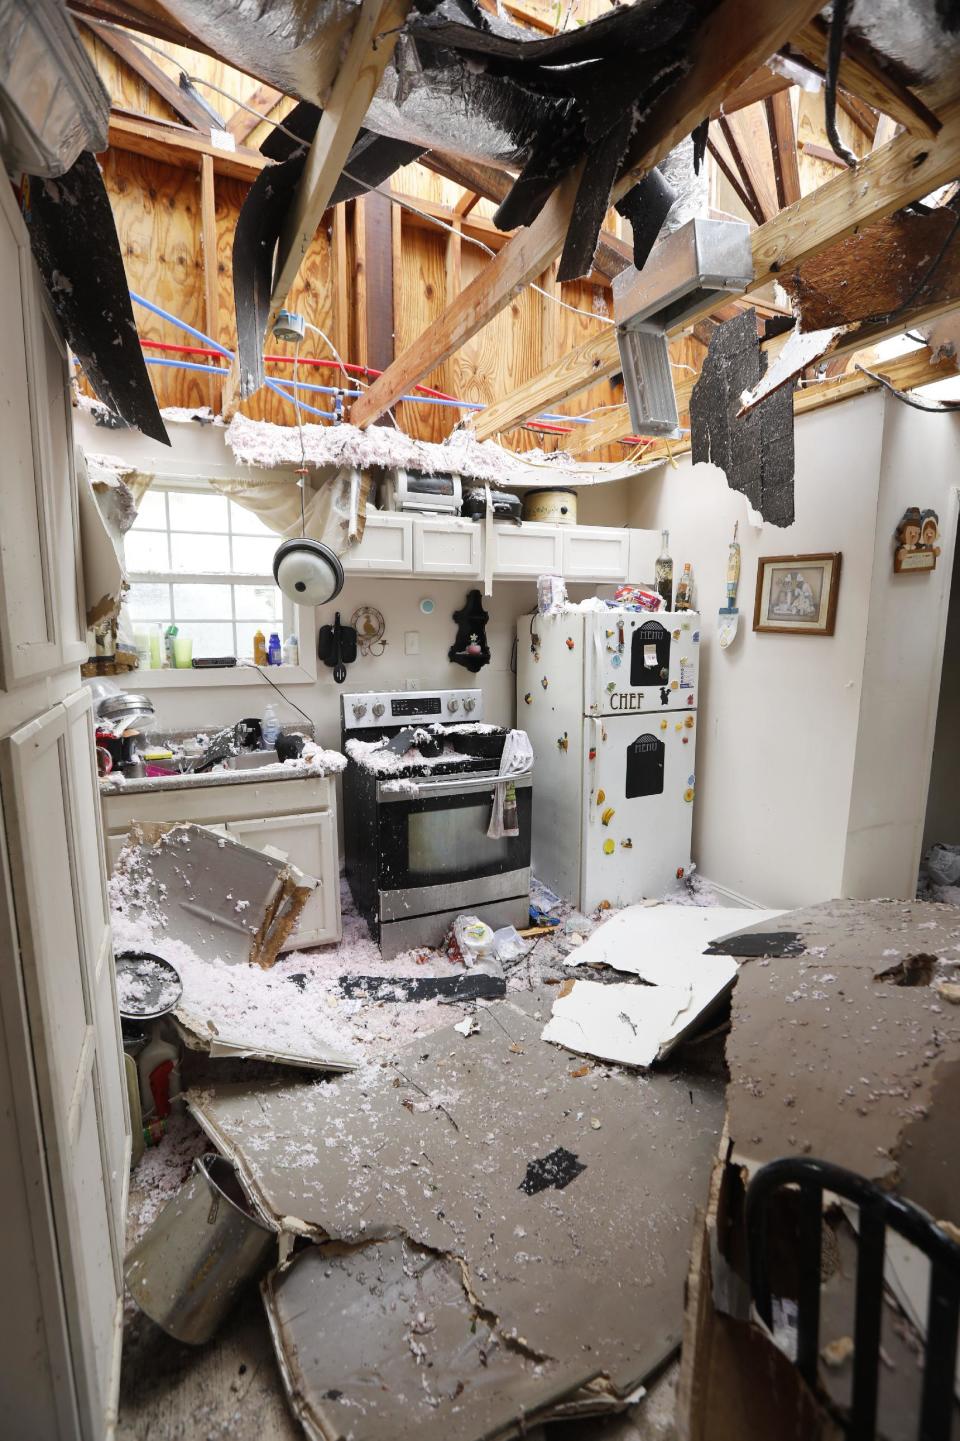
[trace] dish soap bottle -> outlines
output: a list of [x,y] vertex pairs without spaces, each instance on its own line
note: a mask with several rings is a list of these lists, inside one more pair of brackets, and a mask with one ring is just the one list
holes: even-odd
[[669,531],[665,529],[661,531],[662,539],[661,551],[656,561],[655,568],[655,578],[656,588],[664,603],[664,607],[667,611],[671,610],[672,604],[673,578],[673,562],[669,552]]
[[677,587],[674,607],[676,611],[690,611],[692,604],[692,577],[690,563],[685,563],[681,577]]
[[268,660],[266,644],[266,638],[262,630],[258,629],[253,638],[253,661],[256,666],[264,666],[268,664]]
[[277,738],[280,732],[280,724],[274,704],[270,702],[266,707],[262,721],[262,733],[264,748],[270,750],[275,748]]

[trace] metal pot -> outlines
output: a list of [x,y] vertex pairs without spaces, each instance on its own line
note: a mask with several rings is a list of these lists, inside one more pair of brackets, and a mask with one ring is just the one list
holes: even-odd
[[553,487],[526,491],[523,500],[523,520],[562,525],[577,525],[577,493],[574,489]]
[[140,1308],[167,1333],[187,1344],[200,1345],[211,1339],[243,1287],[263,1275],[276,1255],[276,1233],[257,1218],[241,1187],[231,1162],[213,1152],[196,1159],[192,1176],[127,1256],[124,1280]]

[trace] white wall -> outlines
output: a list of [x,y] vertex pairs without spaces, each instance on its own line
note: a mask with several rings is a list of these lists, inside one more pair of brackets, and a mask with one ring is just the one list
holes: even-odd
[[960,844],[960,686],[960,553],[955,544],[952,580],[932,766],[927,798],[927,809],[923,840],[923,851],[938,842]]
[[[856,740],[874,546],[874,533],[884,402],[874,394],[798,418],[796,425],[796,522],[786,530],[765,524],[759,531],[747,524],[745,502],[715,466],[690,464],[689,457],[635,479],[628,524],[668,529],[676,574],[687,559],[692,563],[702,621],[700,712],[693,855],[702,874],[738,895],[772,906],[796,906],[840,894]],[[833,638],[752,633],[758,556],[841,551],[842,557],[836,631]],[[723,605],[728,546],[737,520],[742,551],[739,633],[731,649],[721,653],[716,642],[718,608]]]
[[[924,414],[890,398],[885,405],[870,614],[842,893],[857,897],[914,895],[921,851],[940,684],[940,666],[949,597],[957,522],[957,486],[960,481],[960,416]],[[935,571],[893,574],[893,532],[907,506],[936,509],[940,517],[942,553]],[[955,761],[953,795],[957,795]]]

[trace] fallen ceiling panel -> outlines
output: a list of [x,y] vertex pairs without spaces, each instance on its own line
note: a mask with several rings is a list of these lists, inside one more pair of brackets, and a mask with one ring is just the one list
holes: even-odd
[[744,493],[749,503],[767,522],[784,528],[794,521],[793,383],[785,383],[743,417],[738,419],[741,394],[759,384],[765,359],[758,342],[755,311],[749,308],[718,327],[710,339],[707,357],[691,394],[690,406],[692,462],[711,462],[724,471],[729,487]]
[[514,1340],[501,1335],[494,1317],[480,1315],[465,1286],[461,1267],[453,1260],[396,1239],[360,1247],[312,1246],[299,1254],[288,1269],[274,1274],[264,1286],[265,1304],[289,1400],[311,1441],[362,1433],[365,1441],[476,1441],[513,1434],[596,1375],[596,1363],[587,1356],[554,1369],[550,1383],[544,1385],[542,1363]]
[[[912,1174],[904,1191],[921,1204],[946,1200],[936,1143],[928,1113],[941,1080],[955,1093],[960,1055],[960,1008],[945,1001],[931,982],[957,969],[960,911],[932,903],[833,901],[782,915],[780,931],[770,945],[758,944],[758,957],[742,962],[732,1004],[732,1030],[727,1043],[729,1131],[736,1159],[753,1167],[781,1155],[806,1154],[838,1163],[884,1185],[899,1185],[911,1170],[928,1178],[922,1187]],[[942,1106],[938,1112],[947,1126],[956,1117]],[[730,948],[742,951],[739,938]]]
[[[644,1076],[573,1064],[565,1052],[541,1042],[540,1031],[552,998],[548,989],[476,1011],[480,1031],[466,1037],[451,1026],[356,1076],[328,1084],[273,1087],[221,1086],[190,1094],[190,1107],[221,1150],[235,1158],[247,1192],[282,1228],[357,1245],[403,1237],[414,1246],[459,1259],[478,1313],[496,1318],[498,1332],[540,1360],[538,1397],[546,1405],[559,1387],[603,1371],[613,1392],[623,1398],[669,1357],[680,1340],[683,1285],[694,1209],[702,1203],[722,1121],[722,1085],[715,1078],[662,1073]],[[611,1203],[629,1189],[630,1205]],[[397,1314],[398,1334],[406,1335],[403,1314]]]
[[163,444],[170,444],[159,410],[140,345],[112,209],[97,161],[92,154],[81,153],[69,170],[54,180],[27,176],[22,207],[32,249],[61,328],[98,398],[130,425]]

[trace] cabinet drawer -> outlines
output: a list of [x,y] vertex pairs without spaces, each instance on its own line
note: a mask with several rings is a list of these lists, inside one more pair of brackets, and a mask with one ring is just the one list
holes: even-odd
[[574,581],[600,581],[623,582],[626,578],[629,566],[629,531],[604,527],[572,527],[562,532],[563,575],[566,579]]
[[535,578],[542,574],[560,574],[562,569],[562,538],[558,528],[546,525],[528,524],[519,525],[494,525],[494,540],[495,552],[493,570],[494,575],[504,578]]
[[274,813],[288,814],[329,809],[333,803],[333,777],[290,779],[204,787],[194,786],[173,788],[162,791],[103,796],[104,829],[110,834],[125,833],[134,821],[149,823],[180,822],[207,824],[236,819],[255,819]]
[[462,576],[477,578],[481,575],[481,527],[470,520],[416,518],[414,522],[413,533],[414,568],[416,573],[440,576]]
[[318,885],[306,903],[297,928],[281,949],[286,951],[338,940],[341,934],[339,902],[339,872],[336,830],[332,814],[325,811],[311,814],[272,816],[264,819],[228,822],[224,829],[241,843],[261,850],[269,847],[286,854],[288,860],[306,874],[317,879]]
[[413,574],[412,523],[410,517],[368,512],[363,537],[359,544],[351,547],[340,557],[345,572],[400,574]]

